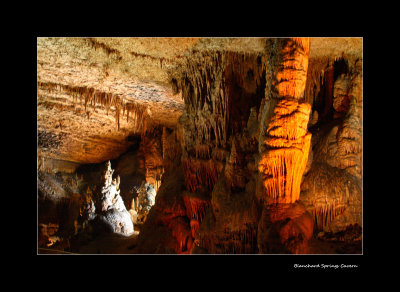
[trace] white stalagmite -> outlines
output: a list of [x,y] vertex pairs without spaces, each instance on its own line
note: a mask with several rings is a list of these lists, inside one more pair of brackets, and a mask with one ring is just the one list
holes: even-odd
[[119,185],[120,181],[119,176],[112,180],[112,175],[114,171],[111,168],[111,164],[109,160],[105,166],[105,168],[102,177],[102,181],[103,185],[101,189],[99,197],[96,199],[101,202],[98,202],[101,207],[97,216],[110,226],[113,232],[122,234],[127,235],[131,235],[134,231],[134,229],[131,217],[125,206],[120,193]]

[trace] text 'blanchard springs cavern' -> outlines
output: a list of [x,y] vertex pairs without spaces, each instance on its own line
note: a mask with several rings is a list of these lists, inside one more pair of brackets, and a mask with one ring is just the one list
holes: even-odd
[[37,153],[38,254],[362,254],[363,207],[362,184],[363,65],[362,38],[134,38],[88,38],[38,37],[37,42]]

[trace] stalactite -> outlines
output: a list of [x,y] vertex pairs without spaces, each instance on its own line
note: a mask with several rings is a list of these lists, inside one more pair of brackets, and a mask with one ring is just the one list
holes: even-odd
[[338,201],[325,202],[324,204],[316,203],[315,204],[315,209],[312,210],[312,214],[316,225],[319,230],[324,230],[324,228],[328,226],[336,217],[342,214],[343,214],[346,209],[346,203],[343,201]]
[[167,131],[165,125],[162,130],[162,135],[161,139],[162,147],[162,155],[164,161],[166,156],[167,142]]
[[196,145],[195,149],[196,153],[196,158],[205,159],[211,158],[210,157],[210,147],[207,145],[202,144],[204,145]]
[[50,82],[44,82],[38,81],[38,88],[52,92],[56,90],[60,90],[63,92],[72,96],[74,105],[77,102],[78,96],[81,101],[84,100],[84,109],[89,117],[88,109],[88,105],[95,110],[96,106],[99,105],[103,106],[106,110],[107,115],[112,105],[115,109],[115,118],[118,130],[120,129],[120,123],[121,109],[123,112],[123,116],[126,110],[127,118],[127,122],[129,122],[129,116],[132,112],[135,129],[139,132],[144,132],[146,124],[146,106],[132,102],[127,102],[120,96],[90,88],[83,86],[72,86]]
[[212,159],[208,160],[192,159],[186,159],[182,158],[182,166],[184,171],[185,177],[186,186],[189,191],[194,192],[201,186],[207,186],[211,191],[214,186],[222,169],[222,166]]
[[229,154],[229,152],[227,150],[220,148],[215,147],[212,153],[212,158],[217,161],[224,162],[225,162],[226,158]]
[[192,232],[192,237],[195,238],[197,233],[199,229],[199,221],[195,219],[191,219],[190,223],[190,227]]
[[102,49],[109,57],[112,54],[118,55],[117,56],[120,61],[122,58],[122,57],[119,51],[115,49],[112,49],[111,47],[104,43],[100,42],[93,38],[86,38],[87,43],[96,50],[98,49]]
[[208,198],[195,197],[194,194],[189,193],[182,197],[183,198],[186,210],[186,214],[187,216],[190,220],[190,225],[192,233],[192,237],[195,238],[200,225],[203,220],[206,213],[206,212],[211,204],[210,199]]
[[184,217],[175,217],[167,223],[167,227],[172,231],[172,235],[176,240],[178,244],[179,245],[175,248],[175,252],[180,253],[184,253],[189,251],[192,245],[193,241],[192,236],[192,232],[190,227],[190,223],[185,221]]
[[313,106],[315,102],[317,97],[321,90],[321,86],[323,85],[323,78],[327,67],[329,63],[329,59],[326,57],[324,58],[319,58],[309,59],[309,68],[307,73],[307,77],[305,91],[304,96],[306,102]]
[[[209,52],[193,51],[193,54],[182,63],[182,68],[179,73],[171,78],[182,91],[182,96],[187,106],[187,114],[199,120],[194,123],[199,127],[196,130],[195,136],[201,137],[203,143],[211,142],[219,147],[226,147],[230,135],[235,132],[239,131],[243,121],[247,122],[250,109],[245,103],[245,109],[237,110],[238,105],[236,99],[240,99],[244,101],[244,97],[231,97],[235,92],[236,87],[244,88],[246,92],[252,92],[253,96],[249,97],[252,101],[260,99],[257,92],[257,88],[264,86],[262,80],[265,69],[265,59],[263,55],[225,51],[221,52]],[[203,118],[203,113],[207,113],[207,118]],[[253,97],[257,94],[257,98]]]
[[210,205],[210,203],[209,199],[204,199],[188,196],[184,196],[184,201],[187,212],[187,215],[189,219],[194,219],[201,223],[207,210]]

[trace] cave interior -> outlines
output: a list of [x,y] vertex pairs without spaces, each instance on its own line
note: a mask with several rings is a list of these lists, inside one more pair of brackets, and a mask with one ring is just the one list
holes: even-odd
[[363,128],[363,39],[359,37],[226,38],[206,37],[198,38],[176,37],[37,37],[37,254],[362,254],[363,231],[362,150]]

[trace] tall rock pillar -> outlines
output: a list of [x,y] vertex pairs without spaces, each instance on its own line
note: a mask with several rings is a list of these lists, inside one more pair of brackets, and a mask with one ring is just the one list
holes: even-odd
[[289,39],[276,39],[267,41],[270,56],[269,63],[265,102],[261,116],[261,128],[259,144],[260,159],[258,164],[261,195],[264,207],[258,229],[258,247],[260,253],[307,253],[307,241],[312,237],[313,225],[312,217],[306,212],[305,208],[297,203],[300,193],[300,187],[302,176],[307,165],[311,136],[307,129],[311,106],[303,101],[307,73],[310,42],[309,38],[291,38]]

